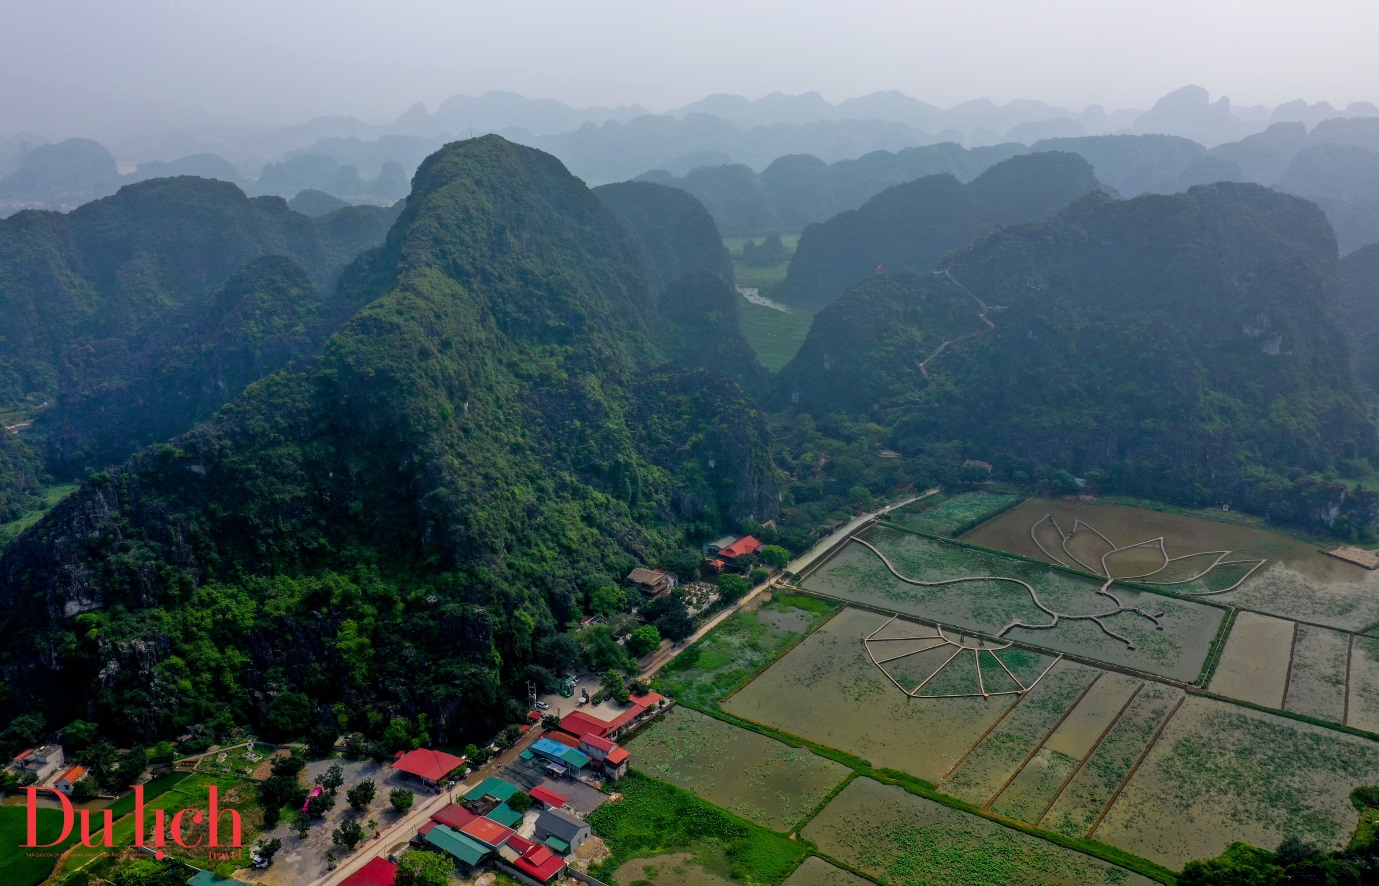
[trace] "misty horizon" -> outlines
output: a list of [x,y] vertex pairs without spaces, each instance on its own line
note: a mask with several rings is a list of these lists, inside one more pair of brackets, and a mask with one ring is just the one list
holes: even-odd
[[947,110],[971,101],[1040,101],[1073,111],[1147,109],[1160,97],[1191,83],[1238,108],[1269,107],[1299,99],[1343,109],[1353,102],[1379,100],[1355,89],[1379,81],[1379,62],[1368,45],[1370,7],[1348,1],[1308,5],[1222,3],[1206,8],[1179,0],[1136,12],[1089,2],[951,9],[872,2],[840,8],[824,4],[699,4],[691,11],[611,1],[592,9],[545,3],[541,8],[469,8],[418,0],[393,5],[385,18],[365,4],[303,3],[287,9],[256,0],[225,7],[186,8],[163,0],[140,0],[111,9],[69,1],[0,12],[0,32],[10,35],[0,61],[0,138],[28,129],[50,140],[144,126],[172,131],[293,125],[324,117],[353,117],[375,126],[388,125],[418,101],[432,112],[449,96],[505,91],[584,108],[640,108],[661,115],[713,95],[798,96],[816,92],[830,103],[893,90]]

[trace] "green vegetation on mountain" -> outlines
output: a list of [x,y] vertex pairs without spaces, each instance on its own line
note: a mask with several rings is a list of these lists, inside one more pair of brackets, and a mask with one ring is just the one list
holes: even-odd
[[1372,391],[1379,392],[1379,242],[1355,250],[1342,258],[1339,265],[1342,284],[1335,302],[1335,315],[1338,325],[1346,335],[1357,381],[1365,385]]
[[1335,229],[1341,252],[1348,252],[1363,244],[1379,241],[1379,152],[1359,145],[1322,144],[1305,148],[1297,153],[1277,183],[1278,189],[1313,201],[1323,208]]
[[277,736],[298,735],[322,720],[378,738],[397,716],[442,742],[479,739],[520,713],[509,689],[573,667],[580,652],[559,632],[635,564],[697,557],[686,541],[741,521],[774,518],[781,488],[764,418],[741,389],[718,373],[685,367],[684,329],[646,275],[647,254],[613,213],[553,158],[493,136],[450,145],[421,165],[405,209],[382,246],[348,273],[339,296],[366,305],[312,358],[256,381],[205,425],[94,477],[5,550],[0,561],[0,619],[7,636],[5,716],[38,709],[56,724],[93,710],[110,735],[137,737],[172,734],[221,716]]
[[891,447],[914,456],[957,448],[963,457],[990,461],[1001,479],[1071,489],[1074,475],[1101,489],[1192,505],[1230,502],[1279,521],[1309,526],[1360,527],[1374,519],[1375,499],[1332,478],[1345,461],[1374,456],[1374,432],[1353,390],[1344,337],[1326,314],[1338,288],[1334,234],[1314,205],[1251,185],[1220,184],[1173,196],[1117,201],[1103,195],[1083,198],[1051,221],[993,232],[928,276],[877,276],[820,311],[800,354],[779,376],[781,400],[826,422],[869,421],[889,430]]
[[733,281],[732,260],[719,237],[718,230],[705,206],[685,191],[649,182],[625,182],[595,187],[592,192],[623,222],[628,233],[640,242],[649,259],[647,272],[653,283],[663,289],[683,274],[696,273],[714,276],[731,285]]
[[[316,221],[290,211],[280,198],[249,199],[231,183],[184,177],[144,181],[68,214],[25,212],[0,222],[0,314],[13,319],[0,338],[0,410],[9,425],[33,424],[5,449],[28,448],[42,457],[44,470],[64,478],[120,461],[142,445],[163,440],[190,428],[253,381],[295,358],[308,355],[359,306],[344,296],[324,307],[316,290],[330,288],[346,264],[381,241],[394,212],[376,207],[347,207]],[[10,507],[34,481],[31,471],[18,469],[13,456],[0,457],[0,498]],[[261,256],[287,257],[254,265]]]
[[1042,220],[1084,194],[1101,188],[1089,164],[1076,154],[1040,153],[1015,157],[996,164],[966,185],[947,174],[930,176],[886,189],[858,208],[804,229],[779,297],[784,301],[816,310],[877,270],[928,272],[948,253],[967,245],[992,227]]

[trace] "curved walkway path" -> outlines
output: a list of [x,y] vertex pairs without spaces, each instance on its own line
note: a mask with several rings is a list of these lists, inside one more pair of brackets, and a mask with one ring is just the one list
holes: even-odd
[[1158,630],[1163,630],[1159,620],[1163,613],[1152,614],[1139,607],[1127,607],[1109,589],[1114,579],[1108,579],[1096,593],[1110,599],[1117,607],[1098,614],[1080,615],[1058,612],[1044,603],[1033,586],[1023,580],[1001,576],[970,576],[929,582],[908,577],[899,572],[883,553],[867,541],[855,537],[850,540],[866,547],[876,555],[894,576],[903,582],[921,587],[933,587],[975,581],[993,581],[1017,584],[1026,590],[1035,606],[1052,618],[1046,624],[1031,624],[1018,618],[1010,622],[993,636],[1002,637],[1015,628],[1024,628],[1034,630],[1047,630],[1055,628],[1062,620],[1080,620],[1093,622],[1107,635],[1124,643],[1129,650],[1136,649],[1133,641],[1107,627],[1102,619],[1125,612],[1137,613],[1153,622]]
[[[1065,533],[1051,514],[1047,514],[1030,527],[1030,538],[1044,554],[1059,565],[1069,565],[1044,546],[1037,536],[1037,528],[1046,521],[1060,535],[1062,553],[1085,570],[1104,577],[1132,580],[1163,587],[1186,585],[1203,578],[1218,566],[1251,565],[1239,579],[1224,589],[1181,592],[1195,596],[1209,596],[1227,593],[1237,588],[1268,561],[1261,559],[1226,560],[1234,552],[1229,550],[1203,551],[1176,557],[1169,557],[1163,536],[1127,545],[1120,546],[1090,524],[1075,518],[1071,533]],[[1106,561],[1109,556],[1142,547],[1149,548],[1159,552],[1162,561],[1156,569],[1134,575],[1113,575]],[[1068,548],[1068,543],[1077,533],[1080,527],[1100,537],[1109,549],[1100,557],[1099,568],[1086,563]],[[1175,563],[1197,557],[1207,557],[1216,556],[1205,568],[1187,578],[1168,581],[1156,581],[1150,580]]]

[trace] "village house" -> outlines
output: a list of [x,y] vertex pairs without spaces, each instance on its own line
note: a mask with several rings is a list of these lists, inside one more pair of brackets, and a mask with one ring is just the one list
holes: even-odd
[[726,545],[721,544],[729,539],[721,539],[704,547],[706,556],[710,557],[709,568],[718,574],[727,569],[738,571],[745,571],[751,566],[755,556],[763,546],[763,542],[749,535],[732,540]]
[[555,740],[550,737],[544,736],[531,745],[531,752],[545,761],[545,769],[550,776],[556,778],[572,777],[577,778],[584,773],[591,763],[590,757],[580,749]]
[[589,825],[581,819],[562,810],[545,809],[541,811],[536,820],[534,837],[553,851],[564,856],[576,851],[591,835]]
[[650,569],[640,567],[632,569],[625,579],[640,591],[646,598],[653,599],[667,596],[675,586],[675,581],[672,575],[664,569]]
[[18,775],[33,775],[35,782],[42,782],[65,765],[65,756],[62,746],[55,744],[49,744],[36,748],[24,750],[13,759],[10,769]]
[[396,877],[397,865],[383,857],[375,857],[359,870],[342,881],[338,886],[393,886]]
[[77,765],[70,768],[59,777],[55,784],[56,789],[68,796],[72,795],[76,783],[86,776],[87,770],[81,766]]
[[514,869],[542,884],[549,884],[566,870],[565,860],[544,845],[532,845],[524,853],[510,863]]
[[429,749],[422,748],[406,752],[397,752],[392,766],[395,771],[410,777],[425,786],[434,789],[452,773],[464,765],[465,758]]
[[568,802],[568,798],[543,786],[537,785],[529,790],[528,794],[532,799],[537,809],[546,808],[560,809]]

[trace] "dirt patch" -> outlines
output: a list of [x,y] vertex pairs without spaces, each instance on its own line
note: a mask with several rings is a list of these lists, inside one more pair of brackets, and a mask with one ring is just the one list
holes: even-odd
[[618,868],[614,875],[616,881],[627,886],[641,886],[648,883],[657,886],[736,886],[733,881],[712,872],[694,861],[689,853],[673,853],[629,860]]

